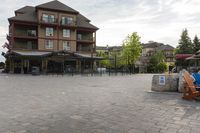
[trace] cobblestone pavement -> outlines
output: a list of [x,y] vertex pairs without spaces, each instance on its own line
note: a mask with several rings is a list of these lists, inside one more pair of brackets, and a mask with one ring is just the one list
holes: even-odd
[[178,93],[159,93],[150,91],[152,75],[142,75],[114,76],[91,77],[73,76],[42,76],[20,75],[10,75],[0,74],[0,133],[146,133],[196,133],[200,133],[200,101],[186,101],[181,99],[181,95]]

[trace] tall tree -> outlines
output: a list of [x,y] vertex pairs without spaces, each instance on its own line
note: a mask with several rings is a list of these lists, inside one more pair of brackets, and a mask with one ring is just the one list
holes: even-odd
[[198,37],[197,36],[196,34],[193,41],[193,44],[194,48],[193,48],[195,53],[196,52],[199,50],[200,50],[200,41]]
[[179,41],[179,45],[177,47],[177,51],[176,52],[180,54],[188,54],[193,53],[193,45],[190,38],[188,34],[188,30],[186,29],[185,28],[182,32],[181,37]]
[[155,73],[161,72],[165,72],[167,69],[167,64],[163,61],[165,61],[165,57],[163,52],[162,51],[158,51],[151,56],[147,69],[148,67],[148,72]]
[[128,63],[128,64],[130,68],[130,64],[132,67],[134,71],[134,65],[136,61],[140,56],[142,48],[140,40],[140,37],[136,34],[138,33],[134,32],[132,34],[127,36],[123,43],[123,47],[122,56],[124,59],[124,61]]

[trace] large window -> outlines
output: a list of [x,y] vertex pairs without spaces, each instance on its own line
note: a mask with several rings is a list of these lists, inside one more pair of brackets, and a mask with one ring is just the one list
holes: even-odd
[[53,40],[46,40],[45,44],[45,48],[48,49],[53,49]]
[[46,27],[46,36],[53,36],[53,28]]
[[63,37],[70,37],[70,30],[68,29],[63,29]]
[[65,24],[69,25],[73,24],[73,18],[71,17],[62,17],[61,24],[65,25]]
[[42,17],[42,21],[48,23],[54,23],[55,21],[55,16],[53,15],[43,14]]
[[67,41],[63,41],[63,50],[70,50],[70,43]]

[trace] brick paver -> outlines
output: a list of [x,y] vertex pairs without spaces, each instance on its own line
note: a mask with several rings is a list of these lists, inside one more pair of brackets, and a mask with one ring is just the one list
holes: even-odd
[[42,76],[20,75],[12,75],[0,74],[0,133],[169,133],[187,133],[200,132],[200,101],[186,101],[182,99],[179,93],[164,93],[152,92],[150,91],[152,74],[119,76],[106,76],[98,77],[76,76],[72,77],[68,76]]

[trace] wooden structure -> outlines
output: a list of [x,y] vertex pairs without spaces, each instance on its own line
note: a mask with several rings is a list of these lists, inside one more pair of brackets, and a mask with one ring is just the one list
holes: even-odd
[[200,88],[200,87],[195,86],[195,85],[192,80],[192,78],[191,78],[189,73],[188,72],[184,72],[183,75],[185,81],[184,86],[184,91],[183,98],[189,100],[190,100],[196,97],[200,96],[200,91],[197,91],[196,88]]

